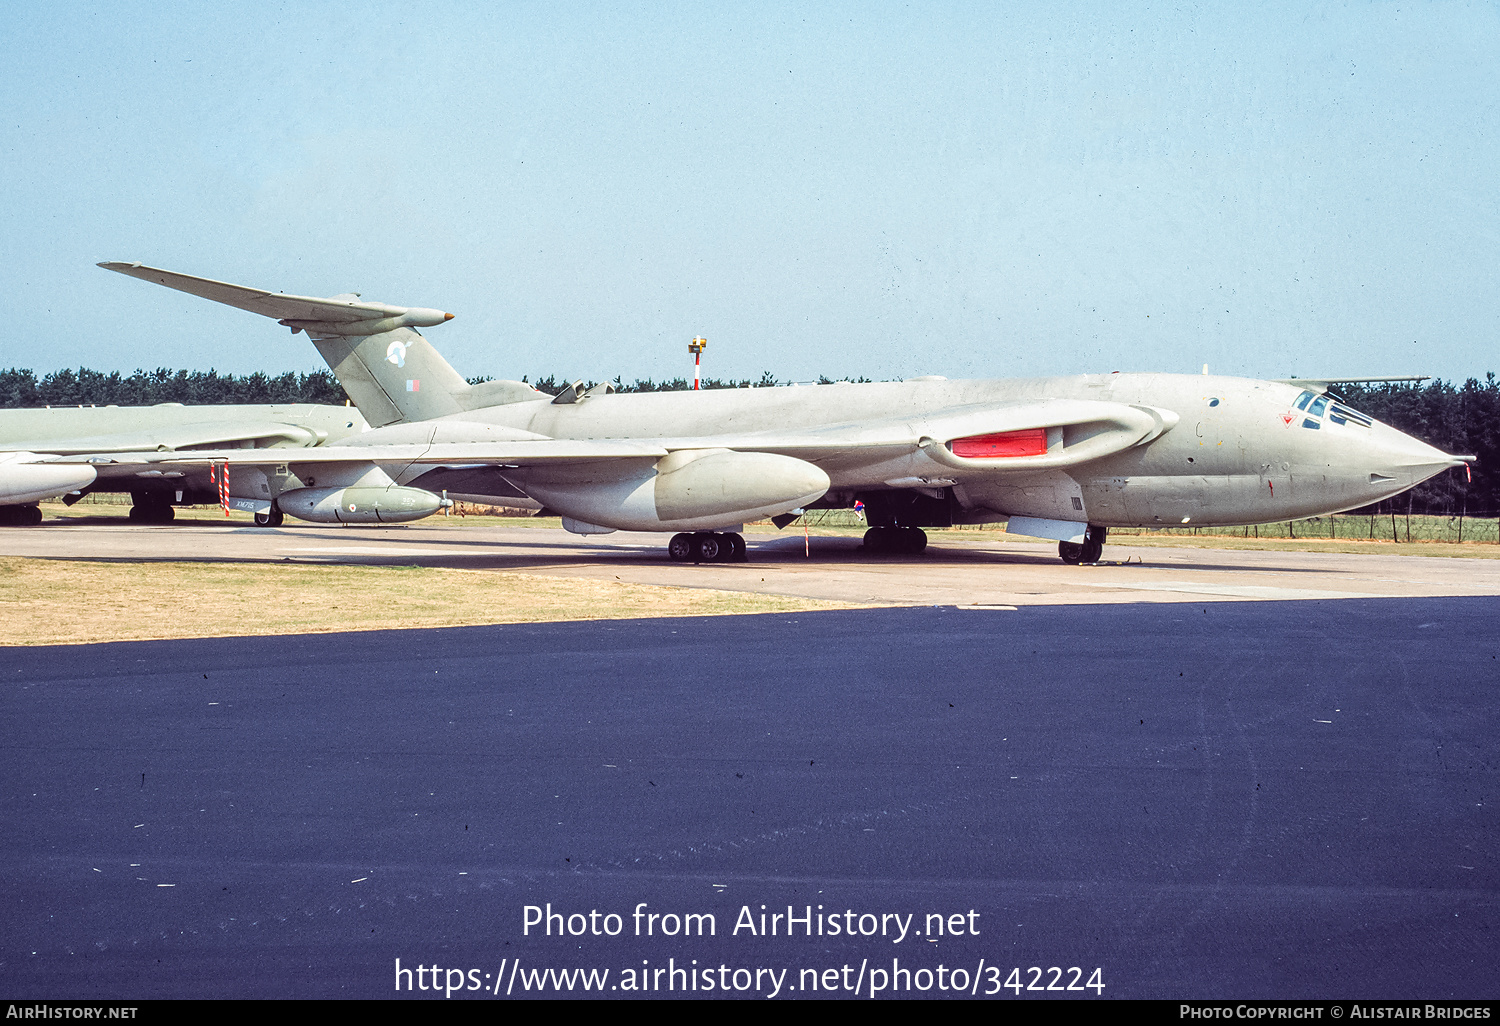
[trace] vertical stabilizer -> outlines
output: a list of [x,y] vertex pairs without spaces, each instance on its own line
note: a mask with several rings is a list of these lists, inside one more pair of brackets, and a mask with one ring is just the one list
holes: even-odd
[[312,338],[315,345],[349,396],[373,428],[399,422],[425,420],[461,412],[468,407],[464,400],[470,387],[417,331],[404,327],[379,334],[353,337],[338,335]]

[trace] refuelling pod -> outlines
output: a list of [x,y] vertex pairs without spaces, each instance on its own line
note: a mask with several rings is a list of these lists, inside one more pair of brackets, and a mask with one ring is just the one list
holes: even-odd
[[783,455],[715,449],[675,451],[653,464],[633,459],[508,471],[507,476],[548,508],[579,522],[625,530],[654,531],[706,531],[729,527],[802,507],[824,495],[831,483],[827,474],[812,463]]
[[0,455],[0,504],[21,504],[39,501],[81,489],[93,484],[97,476],[94,468],[88,465],[29,462],[38,459],[37,453],[20,452]]
[[278,506],[286,514],[309,522],[365,524],[410,522],[430,516],[444,505],[444,499],[423,489],[399,486],[357,485],[337,488],[301,488],[282,493],[277,499]]

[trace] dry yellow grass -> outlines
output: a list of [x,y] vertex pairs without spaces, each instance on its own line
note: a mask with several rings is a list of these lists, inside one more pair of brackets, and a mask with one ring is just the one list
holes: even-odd
[[1246,538],[1229,535],[1160,535],[1111,533],[1106,546],[1179,547],[1207,549],[1288,551],[1475,558],[1500,559],[1500,546],[1494,543],[1466,542],[1462,544],[1430,541],[1419,541],[1395,543],[1388,540],[1334,539],[1266,539]]
[[737,614],[853,608],[855,604],[705,589],[661,587],[581,578],[561,578],[512,572],[413,567],[162,562],[127,563],[0,558],[0,608],[7,645],[46,645],[153,639],[286,634],[556,621]]

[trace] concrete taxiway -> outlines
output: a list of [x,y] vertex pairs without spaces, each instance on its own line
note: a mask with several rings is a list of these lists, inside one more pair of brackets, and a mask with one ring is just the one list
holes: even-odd
[[270,561],[423,565],[617,579],[630,583],[748,591],[858,603],[902,605],[1027,605],[1480,596],[1500,594],[1500,559],[1414,557],[1391,545],[1367,554],[1144,547],[1130,545],[1128,538],[1106,546],[1104,565],[1070,568],[1057,559],[1055,544],[1013,538],[997,531],[939,534],[922,556],[867,556],[858,537],[748,534],[749,564],[676,564],[666,559],[663,535],[626,532],[584,538],[549,528],[418,524],[370,528],[297,524],[276,529],[191,522],[162,526],[139,526],[108,520],[81,523],[49,522],[39,527],[0,532],[0,554],[56,559]]
[[1049,546],[992,535],[940,540],[923,557],[861,558],[850,538],[751,535],[751,564],[694,567],[667,562],[655,535],[580,539],[547,529],[436,526],[372,529],[84,524],[0,532],[0,552],[50,559],[411,563],[828,597],[905,608],[6,649],[0,683],[0,979],[25,999],[241,996],[472,998],[585,995],[584,970],[607,996],[903,996],[1017,996],[1006,984],[1078,987],[1020,997],[1487,998],[1500,986],[1493,924],[1500,909],[1496,773],[1500,758],[1500,560],[1110,546],[1110,566],[1064,567]]
[[[167,996],[350,997],[479,998],[584,995],[583,969],[607,996],[651,995],[832,996],[1015,996],[1005,982],[1091,989],[1021,991],[1026,998],[1494,997],[1500,887],[1495,598],[1036,605],[1012,610],[913,608],[9,649],[0,684],[0,978],[14,997],[83,999]],[[705,933],[683,936],[689,914]]]

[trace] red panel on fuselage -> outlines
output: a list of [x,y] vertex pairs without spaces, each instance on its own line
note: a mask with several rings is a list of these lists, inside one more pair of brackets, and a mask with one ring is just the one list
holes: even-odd
[[1047,452],[1046,429],[1038,428],[966,437],[952,440],[948,448],[959,457],[984,459],[995,458],[1007,458],[1042,455]]

